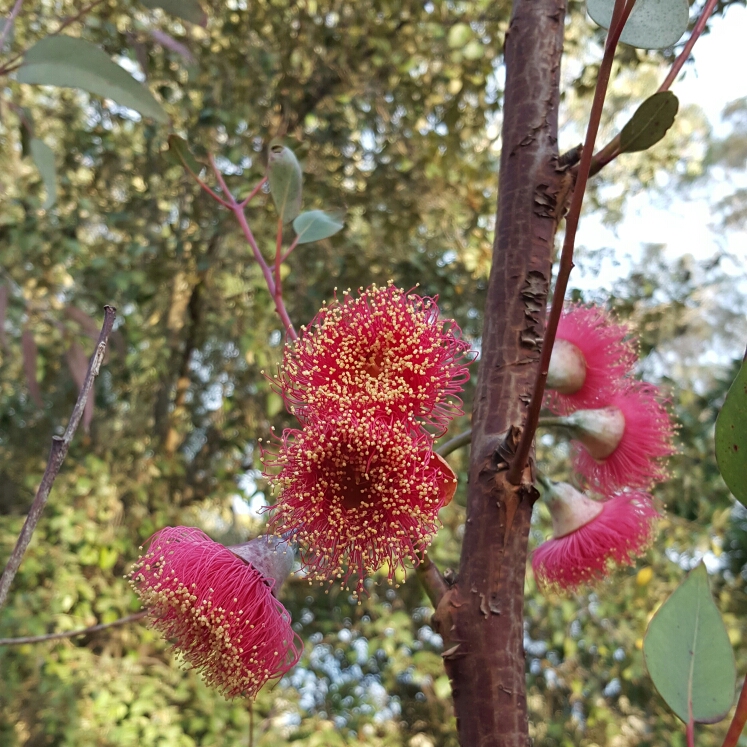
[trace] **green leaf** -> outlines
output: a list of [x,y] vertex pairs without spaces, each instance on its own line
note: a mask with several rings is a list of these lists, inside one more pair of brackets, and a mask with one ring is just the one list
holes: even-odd
[[688,724],[690,712],[695,722],[714,723],[722,719],[732,706],[736,684],[736,671],[733,650],[719,612],[710,593],[705,565],[701,563],[692,571],[652,618],[645,636],[643,649],[646,665],[656,688],[668,705],[681,720]]
[[44,210],[48,210],[56,203],[56,170],[54,153],[51,148],[42,141],[36,138],[32,138],[29,142],[29,147],[30,153],[35,164],[40,173],[46,189],[47,195],[46,199],[42,206]]
[[733,494],[743,505],[747,506],[747,363],[743,363],[738,375],[729,390],[716,422],[715,431],[715,444],[716,458],[722,477]]
[[674,122],[678,110],[679,104],[677,97],[671,91],[662,91],[654,94],[643,102],[623,128],[620,134],[620,152],[633,152],[646,150],[661,140]]
[[25,55],[17,76],[19,82],[24,83],[79,88],[100,96],[105,97],[163,123],[168,122],[168,116],[148,89],[135,80],[132,76],[109,58],[103,50],[83,40],[67,36],[48,36],[36,43]]
[[268,167],[268,178],[270,191],[279,214],[284,224],[293,221],[300,212],[302,196],[302,171],[299,163],[293,151],[283,145],[271,143],[269,152]]
[[168,139],[168,153],[171,157],[172,161],[179,163],[195,176],[198,176],[203,167],[193,156],[186,141],[181,137],[171,134]]
[[168,13],[191,23],[205,27],[207,23],[208,18],[206,13],[197,0],[140,0],[147,7],[153,9],[160,8]]
[[343,229],[344,225],[341,219],[343,214],[336,212],[327,212],[320,210],[313,210],[299,214],[293,222],[293,227],[298,237],[296,243],[303,244],[321,240],[330,237]]
[[[620,37],[620,41],[635,47],[647,49],[659,49],[672,46],[678,41],[687,28],[689,20],[689,6],[687,0],[637,0]],[[592,20],[603,28],[609,29],[615,0],[587,0],[587,11]]]

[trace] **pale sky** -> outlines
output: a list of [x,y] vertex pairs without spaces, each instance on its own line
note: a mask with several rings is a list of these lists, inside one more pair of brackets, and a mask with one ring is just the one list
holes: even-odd
[[[669,193],[662,196],[647,190],[629,198],[624,220],[613,229],[605,228],[596,216],[587,216],[581,221],[577,243],[591,250],[603,247],[613,247],[619,266],[611,261],[603,263],[602,278],[574,270],[570,286],[589,290],[601,283],[606,287],[617,278],[625,276],[630,266],[629,259],[639,257],[643,243],[667,244],[667,255],[672,258],[688,254],[700,259],[710,257],[720,248],[729,250],[742,263],[747,265],[747,236],[745,232],[730,231],[725,233],[714,225],[710,205],[719,195],[731,191],[729,184],[712,182],[692,190],[683,200]],[[747,37],[747,7],[731,6],[723,18],[716,19],[709,34],[698,39],[693,52],[694,63],[690,62],[672,88],[682,105],[696,104],[702,108],[717,134],[725,135],[728,130],[721,122],[721,112],[727,103],[747,96],[747,66],[744,61],[744,41]],[[730,175],[733,184],[747,185],[747,175]]]

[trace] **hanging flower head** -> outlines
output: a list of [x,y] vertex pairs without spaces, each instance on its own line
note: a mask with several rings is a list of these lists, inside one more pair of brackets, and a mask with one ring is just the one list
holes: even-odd
[[426,548],[437,528],[437,512],[452,499],[456,485],[456,477],[446,462],[432,451],[432,438],[427,434],[413,432],[407,423],[399,420],[387,420],[345,411],[327,419],[311,419],[302,430],[285,430],[278,453],[265,452],[266,475],[281,492],[273,508],[270,527],[273,532],[292,537],[309,550],[301,556],[312,580],[339,578],[344,588],[350,575],[358,576],[356,593],[361,592],[364,576],[388,563],[389,579],[406,560],[417,563],[416,552]]
[[650,546],[655,534],[656,521],[659,517],[648,494],[640,491],[630,491],[618,493],[604,501],[594,501],[564,482],[550,486],[548,503],[553,523],[553,537],[539,546],[532,555],[532,567],[539,586],[546,590],[572,591],[585,584],[590,584],[607,576],[615,565],[629,565]]
[[648,489],[651,485],[667,478],[667,471],[661,459],[675,453],[673,442],[675,428],[664,405],[658,387],[629,379],[622,388],[610,395],[607,400],[607,407],[597,410],[580,410],[565,418],[571,424],[575,440],[574,468],[594,487],[605,493],[624,487]]
[[608,312],[597,306],[570,303],[565,306],[559,323],[547,378],[548,393],[545,404],[555,413],[565,414],[581,408],[599,407],[618,386],[620,380],[630,372],[637,358],[636,346],[627,337],[630,331],[627,325],[616,323]]
[[457,395],[469,377],[468,369],[470,345],[460,338],[460,329],[452,320],[440,320],[436,299],[406,292],[390,284],[385,287],[372,286],[360,291],[357,298],[345,291],[342,301],[337,300],[322,309],[307,327],[302,330],[300,338],[286,348],[280,374],[275,384],[290,410],[303,422],[314,416],[325,416],[345,410],[430,424],[442,433],[453,416],[462,413]]
[[[290,615],[273,594],[273,588],[285,578],[292,563],[292,552],[280,538],[262,538],[231,550],[213,541],[197,528],[167,527],[156,533],[150,540],[147,552],[139,558],[129,576],[131,584],[149,613],[152,626],[170,640],[187,663],[198,670],[207,684],[216,688],[228,699],[242,695],[254,696],[267,681],[280,676],[294,666],[300,657],[302,645],[291,627]],[[272,543],[271,554],[266,546]]]

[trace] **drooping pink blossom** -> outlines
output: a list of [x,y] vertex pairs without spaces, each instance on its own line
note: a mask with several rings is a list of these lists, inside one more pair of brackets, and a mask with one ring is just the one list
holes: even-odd
[[287,346],[275,386],[291,412],[303,423],[310,418],[347,411],[432,425],[441,435],[452,417],[462,413],[459,394],[469,377],[470,345],[461,338],[461,331],[454,321],[440,319],[437,299],[420,296],[389,284],[385,287],[372,286],[355,296],[346,291],[341,301],[337,299],[320,311],[308,326],[303,328],[298,340]]
[[595,412],[617,414],[619,436],[616,445],[608,440],[603,449],[599,447],[599,435],[588,430],[585,435],[582,429],[575,434],[573,466],[584,478],[588,484],[606,494],[617,489],[628,488],[648,489],[655,483],[666,479],[668,475],[663,459],[675,453],[674,441],[675,429],[665,406],[660,390],[654,385],[634,380],[627,380],[622,388],[610,394],[606,401],[606,407],[599,411],[588,410],[574,412],[569,418],[579,423],[586,419],[591,421]]
[[637,359],[636,345],[629,339],[630,330],[628,325],[616,322],[608,311],[599,306],[576,303],[567,303],[564,309],[559,323],[548,376],[548,391],[544,402],[550,410],[559,414],[566,414],[575,410],[602,406],[619,385],[620,381],[631,371]]
[[259,570],[227,548],[213,541],[199,529],[187,527],[166,527],[152,536],[146,551],[135,564],[129,576],[131,584],[149,613],[151,625],[171,641],[182,658],[199,672],[207,684],[216,688],[228,699],[243,695],[254,696],[267,681],[281,676],[297,663],[302,649],[301,641],[291,628],[290,615],[272,593],[275,581],[262,575]]
[[452,499],[457,478],[446,462],[432,451],[432,437],[425,433],[414,432],[407,422],[395,419],[385,420],[347,410],[325,419],[313,418],[300,430],[285,430],[277,453],[264,452],[265,473],[274,488],[280,488],[277,503],[271,507],[270,530],[297,540],[302,547],[301,556],[310,578],[315,580],[340,579],[344,588],[350,576],[358,577],[355,593],[362,591],[364,576],[387,564],[390,580],[407,559],[417,565],[416,552],[426,549],[438,525],[438,511]]
[[656,522],[660,517],[653,506],[651,496],[641,491],[626,491],[617,493],[603,501],[594,501],[568,485],[560,484],[558,494],[548,504],[553,518],[554,536],[540,545],[532,554],[532,567],[539,586],[545,591],[573,591],[583,585],[591,584],[604,578],[618,565],[631,565],[651,544],[655,535]]

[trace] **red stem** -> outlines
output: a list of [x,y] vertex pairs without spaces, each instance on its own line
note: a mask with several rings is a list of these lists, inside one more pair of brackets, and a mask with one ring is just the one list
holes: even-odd
[[[708,0],[703,9],[699,18],[681,52],[675,60],[669,72],[656,92],[668,91],[675,79],[688,59],[697,40],[704,30],[711,15],[717,4],[717,0]],[[606,165],[620,155],[620,135],[618,134],[593,157],[591,169],[591,175],[595,175]]]
[[687,747],[695,747],[694,726],[694,720],[691,716],[688,722],[686,730]]
[[594,145],[599,127],[616,48],[625,23],[633,8],[635,0],[615,0],[612,19],[598,76],[588,125],[574,190],[566,220],[566,227],[558,274],[553,294],[553,300],[542,345],[539,369],[527,414],[527,418],[512,462],[506,480],[515,485],[519,484],[530,453],[540,414],[552,350],[561,314],[569,277],[573,266],[573,250],[585,191],[590,173]]
[[706,27],[707,22],[711,15],[717,4],[717,0],[708,0],[702,11],[700,16],[681,52],[676,59],[666,77],[660,86],[658,92],[665,91],[669,89],[680,71],[689,57],[696,42]]
[[285,261],[290,255],[297,246],[298,244],[299,236],[296,236],[295,238],[283,256],[282,255],[281,263]]
[[239,203],[243,210],[246,207],[261,189],[267,181],[267,176],[264,176],[260,182],[256,185],[252,191],[244,200]]
[[[223,200],[211,191],[216,200],[232,211],[262,271],[269,292],[275,302],[276,310],[282,322],[288,337],[292,340],[296,340],[297,336],[282,298],[282,291],[277,293],[277,284],[273,278],[271,269],[261,253],[247,220],[244,211],[246,201],[238,202],[228,188],[222,174],[218,168],[212,155],[209,155],[209,162],[218,183],[227,199]],[[282,241],[282,223],[280,229]],[[259,191],[256,187],[254,192]],[[279,282],[279,271],[277,278]]]
[[722,747],[737,747],[738,742],[747,722],[747,676],[743,683],[741,692],[734,715]]

